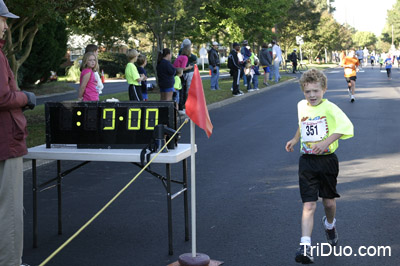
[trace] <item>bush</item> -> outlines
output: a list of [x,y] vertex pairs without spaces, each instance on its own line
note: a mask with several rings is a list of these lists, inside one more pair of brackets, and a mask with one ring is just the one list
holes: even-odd
[[118,74],[125,73],[125,68],[128,61],[126,54],[114,53],[105,52],[103,53],[99,53],[99,59],[98,59],[100,67],[100,71],[104,69],[104,73],[107,73],[109,77],[116,77],[117,75]]

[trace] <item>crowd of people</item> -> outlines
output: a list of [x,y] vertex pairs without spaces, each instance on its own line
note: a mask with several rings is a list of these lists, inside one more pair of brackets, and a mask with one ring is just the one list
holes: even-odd
[[228,68],[230,69],[230,73],[233,78],[232,89],[233,96],[240,96],[244,94],[242,90],[240,90],[240,79],[243,78],[243,84],[249,93],[255,90],[259,90],[258,85],[258,76],[261,75],[259,68],[261,66],[264,71],[264,78],[263,85],[268,86],[268,81],[274,79],[276,83],[280,80],[279,68],[282,61],[282,52],[276,41],[273,41],[269,44],[265,43],[263,44],[258,56],[257,56],[252,52],[247,40],[243,40],[241,48],[238,42],[233,43],[232,48],[228,57]]
[[[243,91],[239,89],[240,79],[243,79],[243,84],[248,92],[259,90],[258,77],[260,74],[260,66],[263,70],[263,85],[268,86],[270,81],[279,82],[280,78],[279,70],[282,60],[282,52],[276,41],[263,44],[258,56],[254,53],[249,45],[247,40],[244,40],[241,47],[236,41],[233,45],[228,58],[228,67],[233,78],[232,89],[233,96],[238,96],[243,95]],[[194,65],[197,64],[197,56],[192,53],[192,42],[188,39],[184,39],[180,47],[178,57],[172,62],[173,55],[170,49],[165,48],[158,53],[157,64],[157,78],[161,101],[175,101],[179,110],[184,112],[184,108],[193,75]],[[85,101],[98,101],[101,93],[104,86],[99,75],[98,52],[98,46],[91,44],[86,47],[81,66],[81,73],[78,100]],[[128,85],[128,93],[130,101],[144,101],[148,100],[148,90],[147,81],[148,77],[145,68],[147,61],[146,56],[131,48],[127,53],[128,62],[125,69],[125,75]],[[220,45],[214,41],[211,47],[208,51],[208,60],[211,78],[210,87],[212,91],[220,90],[219,81],[221,62],[218,49]]]

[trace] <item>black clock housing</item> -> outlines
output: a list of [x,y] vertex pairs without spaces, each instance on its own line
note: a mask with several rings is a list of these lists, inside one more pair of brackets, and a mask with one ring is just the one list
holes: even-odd
[[[172,129],[176,130],[177,126],[177,115],[174,107],[176,103],[167,101],[149,101],[145,102],[45,102],[46,133],[46,147],[50,149],[52,144],[77,144],[77,148],[95,148],[118,149],[141,149],[145,147],[154,140],[154,130],[157,125],[162,124]],[[168,144],[168,149],[174,149],[177,145],[177,138]]]

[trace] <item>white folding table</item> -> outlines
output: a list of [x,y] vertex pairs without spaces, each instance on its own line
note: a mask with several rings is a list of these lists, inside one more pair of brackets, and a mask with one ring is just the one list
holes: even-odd
[[[127,162],[132,163],[142,168],[140,156],[141,149],[77,149],[76,146],[59,145],[52,148],[46,148],[46,145],[41,145],[28,149],[28,154],[23,157],[32,160],[33,206],[33,246],[38,247],[38,227],[37,204],[38,193],[40,189],[52,183],[56,182],[58,195],[58,234],[62,234],[62,178],[82,166],[92,161],[121,162]],[[175,149],[171,149],[166,153],[161,153],[154,159],[152,163],[160,163],[166,165],[166,177],[149,169],[144,170],[161,180],[166,190],[167,197],[168,221],[169,254],[173,255],[172,226],[172,200],[176,197],[183,193],[184,200],[185,240],[189,240],[188,192],[187,179],[187,158],[191,156],[191,144],[179,144]],[[36,160],[57,160],[57,177],[38,185]],[[171,164],[182,162],[183,175],[181,181],[175,180],[171,178]],[[61,162],[66,160],[77,161],[83,161],[79,165],[62,172],[61,169]],[[171,192],[171,183],[176,183],[181,185],[180,190],[173,194]],[[150,159],[154,157],[152,153]]]

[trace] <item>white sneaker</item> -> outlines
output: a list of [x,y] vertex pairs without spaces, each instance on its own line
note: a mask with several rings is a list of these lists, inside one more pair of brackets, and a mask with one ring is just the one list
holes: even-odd
[[253,89],[250,89],[246,91],[251,92],[256,91]]

